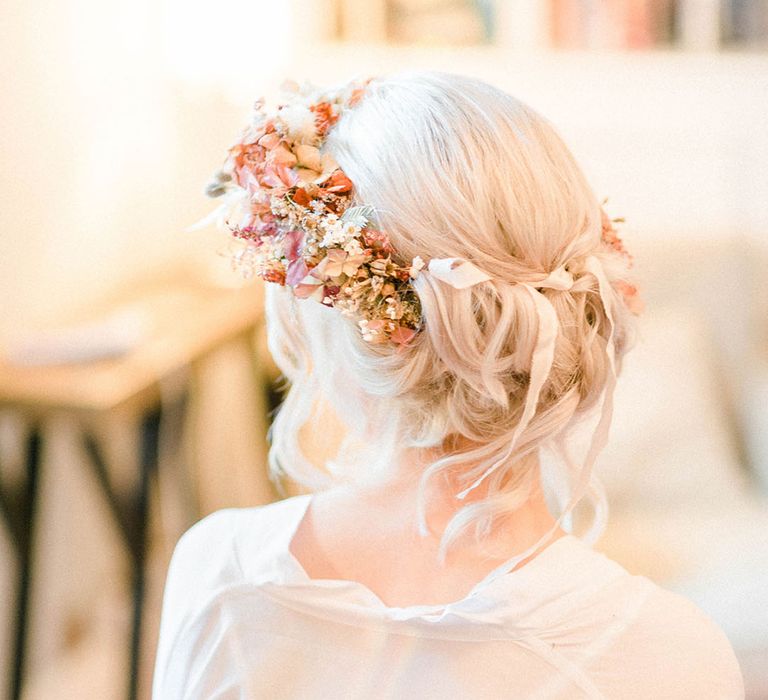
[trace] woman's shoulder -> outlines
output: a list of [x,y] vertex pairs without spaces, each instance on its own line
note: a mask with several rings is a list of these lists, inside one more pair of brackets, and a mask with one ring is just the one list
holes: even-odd
[[168,568],[163,595],[163,621],[167,628],[179,628],[193,617],[201,614],[212,603],[233,588],[246,582],[272,561],[286,531],[286,526],[294,512],[292,506],[300,504],[300,496],[251,507],[220,509],[202,518],[183,533],[175,545]]
[[656,585],[636,626],[634,644],[646,647],[651,638],[670,661],[679,660],[686,684],[687,694],[678,697],[744,698],[743,677],[733,646],[723,630],[713,618],[692,601],[684,596]]
[[601,676],[607,677],[609,685],[616,668],[621,667],[622,681],[644,689],[643,697],[666,698],[680,700],[704,698],[722,700],[743,700],[745,692],[742,673],[732,645],[722,628],[693,601],[642,576],[628,575],[625,583],[633,582],[646,590],[629,624],[619,626],[610,648],[594,669],[598,681]]
[[738,700],[744,697],[743,677],[733,648],[723,629],[693,601],[644,576],[631,573],[622,564],[579,540],[570,539],[570,550],[562,553],[561,569],[573,572],[564,583],[558,611],[569,621],[560,652],[587,670],[595,685],[611,698],[649,697],[673,700],[699,699]]
[[193,524],[182,534],[177,543],[177,548],[187,549],[191,546],[203,544],[213,539],[217,541],[236,539],[245,529],[250,529],[255,523],[270,529],[280,527],[284,518],[288,515],[291,505],[301,500],[304,496],[293,496],[261,505],[246,507],[232,507],[219,509],[205,516]]
[[280,547],[287,523],[294,514],[293,506],[301,503],[299,496],[253,507],[220,509],[201,519],[184,532],[175,545],[165,581],[154,681],[155,697],[177,697],[189,679],[192,667],[197,659],[209,652],[225,622],[218,613],[220,603],[228,599],[229,593],[250,580],[254,572],[267,569],[276,547]]
[[226,508],[215,511],[199,520],[183,533],[175,545],[168,569],[165,595],[200,605],[203,598],[221,592],[226,588],[243,582],[256,570],[261,561],[271,561],[275,548],[280,546],[294,512],[293,507],[300,504],[302,496],[294,496],[262,505],[240,508]]

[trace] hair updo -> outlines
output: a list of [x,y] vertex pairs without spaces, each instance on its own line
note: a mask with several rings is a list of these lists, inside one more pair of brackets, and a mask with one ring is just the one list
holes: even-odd
[[[270,469],[273,479],[283,473],[313,491],[343,480],[384,474],[402,449],[416,447],[445,447],[449,454],[424,468],[419,489],[423,499],[431,478],[446,469],[461,483],[470,483],[504,452],[523,411],[538,329],[537,308],[520,282],[533,282],[564,263],[575,280],[570,290],[541,289],[557,313],[559,325],[552,368],[540,394],[537,409],[507,463],[489,476],[485,496],[460,508],[442,534],[441,553],[471,524],[487,533],[493,519],[515,510],[527,500],[536,475],[538,449],[565,434],[594,407],[606,387],[610,369],[606,349],[611,327],[595,276],[585,271],[581,263],[591,254],[598,258],[610,283],[629,279],[627,259],[601,243],[601,208],[571,153],[550,124],[527,105],[479,79],[437,72],[409,72],[371,81],[362,100],[345,111],[324,144],[354,184],[356,201],[375,207],[379,229],[385,232],[403,262],[412,258],[455,257],[468,259],[492,276],[492,280],[459,290],[422,273],[413,282],[422,306],[424,327],[406,348],[364,342],[354,321],[320,304],[295,299],[288,288],[266,284],[269,347],[291,386],[271,429]],[[324,471],[314,467],[298,447],[299,430],[322,398],[332,406],[348,430],[337,458]],[[613,336],[617,371],[634,338],[634,319],[612,284],[605,302],[614,321]]]

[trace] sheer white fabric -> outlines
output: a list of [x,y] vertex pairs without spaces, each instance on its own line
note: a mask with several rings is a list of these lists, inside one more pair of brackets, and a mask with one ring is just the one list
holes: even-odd
[[312,498],[303,494],[261,507],[219,510],[193,526],[177,543],[166,582],[153,687],[154,700],[307,699],[438,699],[471,698],[736,700],[744,698],[742,676],[732,648],[721,629],[692,602],[626,570],[572,535],[557,539],[532,560],[515,571],[485,578],[462,600],[443,606],[388,607],[365,585],[349,581],[310,578],[287,548]]

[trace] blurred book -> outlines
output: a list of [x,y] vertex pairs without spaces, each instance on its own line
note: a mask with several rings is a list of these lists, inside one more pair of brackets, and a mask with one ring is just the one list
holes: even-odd
[[675,0],[550,0],[550,33],[551,45],[556,48],[583,49],[646,49],[669,44],[673,37]]
[[384,41],[397,44],[426,45],[473,45],[489,43],[494,36],[495,0],[339,0],[339,39],[355,41]]
[[723,47],[768,49],[768,0],[549,0],[551,45],[556,48],[585,49],[647,49],[657,47],[672,47],[696,50],[717,50]]
[[735,48],[768,49],[768,0],[724,0],[721,12],[722,22],[722,39],[724,45]]
[[337,19],[337,37],[342,40],[384,42],[405,45],[481,45],[495,42],[520,49],[544,47],[583,50],[645,50],[667,48],[701,51],[716,51],[722,48],[749,49],[768,49],[768,0],[322,0],[331,6]]

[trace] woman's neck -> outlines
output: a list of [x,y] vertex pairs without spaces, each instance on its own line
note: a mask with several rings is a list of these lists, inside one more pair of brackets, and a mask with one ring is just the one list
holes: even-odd
[[[434,450],[413,450],[404,454],[394,469],[388,471],[386,476],[373,481],[346,484],[332,489],[340,496],[358,504],[372,515],[372,520],[391,530],[391,534],[407,536],[409,532],[417,532],[417,504],[419,480],[425,466],[440,455]],[[529,496],[521,506],[494,525],[483,547],[507,553],[524,550],[550,531],[556,522],[546,503],[539,478],[539,465],[537,457],[530,457],[522,468],[534,470],[533,484]],[[465,505],[483,500],[487,494],[487,479],[462,500],[455,496],[463,487],[443,473],[432,479],[427,491],[425,518],[431,532],[429,536],[420,540],[426,545],[430,540],[438,541],[449,521]],[[568,534],[558,527],[552,539]]]

